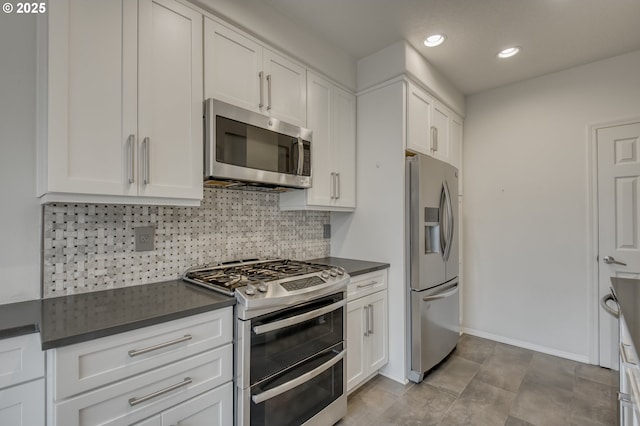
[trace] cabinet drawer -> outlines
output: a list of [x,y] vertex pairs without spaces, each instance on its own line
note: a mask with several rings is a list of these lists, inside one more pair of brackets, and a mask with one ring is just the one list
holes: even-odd
[[58,403],[53,404],[53,418],[56,426],[123,425],[129,425],[217,387],[232,380],[232,344],[224,346],[165,366]]
[[31,426],[44,425],[45,421],[45,391],[44,378],[0,391],[0,425],[13,426]]
[[228,343],[232,341],[232,307],[222,309],[111,336],[56,349],[49,352],[48,356],[52,366],[54,399],[58,400],[120,380]]
[[42,352],[40,338],[38,333],[34,333],[27,335],[19,336],[0,340],[0,389],[44,376],[44,352]]
[[350,301],[376,292],[387,288],[387,270],[386,270],[372,272],[354,277],[352,276],[348,289],[347,299]]

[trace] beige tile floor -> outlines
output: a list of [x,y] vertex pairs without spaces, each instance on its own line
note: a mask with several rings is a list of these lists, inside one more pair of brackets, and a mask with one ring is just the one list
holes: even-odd
[[348,400],[348,415],[337,424],[341,426],[364,425],[418,425],[529,426],[570,426],[615,425],[616,420],[618,379],[617,372],[463,334],[455,351],[426,377],[422,383],[402,385],[379,375],[353,393]]

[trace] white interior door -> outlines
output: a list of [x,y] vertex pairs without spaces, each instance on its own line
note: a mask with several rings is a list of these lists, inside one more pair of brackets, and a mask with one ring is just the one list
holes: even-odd
[[[597,152],[598,198],[598,219],[599,299],[609,292],[611,276],[635,278],[640,278],[640,122],[598,129],[596,135]],[[599,357],[601,366],[618,369],[617,344],[617,321],[599,307]]]

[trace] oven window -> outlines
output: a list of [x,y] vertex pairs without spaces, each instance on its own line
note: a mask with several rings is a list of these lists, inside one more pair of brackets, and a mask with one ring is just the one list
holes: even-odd
[[295,321],[303,315],[326,308],[344,300],[344,295],[340,293],[307,304],[254,319],[251,324],[250,384],[253,384],[327,349],[343,341],[344,337],[343,326],[344,306],[340,307],[318,316],[287,326],[262,333],[256,333],[256,326],[267,325],[289,319]]
[[[260,170],[295,175],[298,167],[298,142],[296,138],[216,115],[216,158],[217,162]],[[303,149],[304,155],[302,176],[310,176],[310,145],[309,141],[303,141]]]
[[[345,362],[343,358],[311,379],[265,401],[256,404],[252,398],[250,411],[251,425],[268,426],[299,425],[305,422],[323,410],[343,395],[344,391],[343,377]],[[324,353],[277,376],[251,388],[251,395],[256,396],[282,385],[289,383],[304,374],[319,368],[337,357],[342,350],[343,345],[339,345],[336,349]]]

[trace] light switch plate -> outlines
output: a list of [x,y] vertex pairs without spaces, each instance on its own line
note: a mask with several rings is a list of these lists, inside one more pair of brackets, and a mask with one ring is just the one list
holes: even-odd
[[154,249],[155,227],[151,226],[147,226],[145,227],[140,227],[134,228],[135,244],[135,251],[150,251]]

